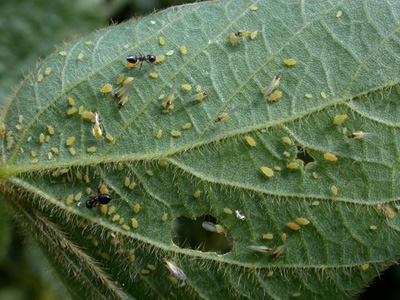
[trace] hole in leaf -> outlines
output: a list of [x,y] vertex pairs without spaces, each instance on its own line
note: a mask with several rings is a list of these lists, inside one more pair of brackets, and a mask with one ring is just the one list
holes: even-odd
[[304,166],[305,166],[310,163],[315,161],[313,157],[310,155],[306,149],[298,145],[297,148],[297,154],[296,158],[301,160],[304,161]]
[[174,244],[181,248],[188,248],[204,252],[214,252],[218,254],[226,254],[232,250],[234,243],[233,237],[229,228],[212,215],[201,215],[194,219],[184,216],[176,217],[173,224],[172,239]]

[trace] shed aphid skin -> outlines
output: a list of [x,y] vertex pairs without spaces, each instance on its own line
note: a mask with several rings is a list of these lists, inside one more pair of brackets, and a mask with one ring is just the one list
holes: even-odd
[[377,133],[373,133],[358,131],[357,131],[353,133],[349,135],[348,134],[348,138],[360,139],[365,138],[378,136],[378,134]]
[[175,83],[172,88],[170,92],[166,102],[163,105],[165,109],[169,111],[173,109],[174,108],[173,103],[176,97],[175,96],[175,92],[177,84],[178,83]]
[[282,78],[282,74],[279,73],[279,74],[274,77],[274,78],[267,87],[263,88],[262,91],[263,94],[265,99],[267,100],[269,95],[271,94],[273,90],[277,88],[280,84],[281,78]]
[[195,94],[184,101],[184,103],[185,103],[197,100],[197,101],[201,102],[202,101],[207,97],[211,95],[211,92],[209,91],[203,91],[205,92],[200,92],[196,94]]
[[237,107],[227,113],[223,113],[222,115],[218,116],[216,120],[215,119],[215,123],[219,123],[220,122],[225,121],[230,118],[230,117],[233,113],[239,109],[239,107]]
[[273,248],[269,248],[265,246],[257,246],[249,245],[251,246],[247,246],[247,248],[257,252],[265,253],[269,253],[274,251],[274,249]]
[[241,214],[239,210],[236,210],[235,213],[236,213],[236,217],[240,220],[244,220],[247,218],[245,216]]
[[108,194],[108,191],[105,185],[100,185],[102,186],[98,187],[98,192],[96,195],[93,191],[93,196],[92,194],[91,199],[87,200],[86,205],[87,208],[90,209],[99,204],[101,205],[109,203],[112,200],[111,195]]
[[211,223],[213,222],[205,221],[202,224],[203,229],[207,230],[205,231],[213,232],[221,234],[225,234],[226,232],[222,225]]
[[184,281],[186,280],[186,276],[184,272],[174,264],[171,262],[170,262],[164,258],[161,260],[164,265],[169,269],[172,274],[173,275],[178,279]]
[[135,80],[134,79],[133,77],[127,77],[129,78],[125,79],[123,86],[117,90],[117,91],[114,95],[115,98],[120,100],[118,104],[118,109],[121,109],[128,101],[128,95],[132,88]]
[[95,123],[93,127],[93,135],[100,139],[102,139],[103,135],[102,137],[102,131],[100,127],[99,119],[99,115],[96,111],[95,115],[95,119],[94,117]]

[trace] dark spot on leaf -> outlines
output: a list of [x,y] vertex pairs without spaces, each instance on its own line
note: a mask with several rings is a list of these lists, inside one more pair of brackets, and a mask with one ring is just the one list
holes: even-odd
[[[174,219],[172,235],[172,240],[174,244],[181,248],[187,248],[204,252],[214,252],[218,254],[226,254],[232,250],[234,243],[233,237],[229,228],[212,215],[201,215],[194,219],[185,216],[181,216]],[[223,227],[225,233],[218,233],[205,230],[202,226],[203,222],[209,222],[214,224],[218,224]]]

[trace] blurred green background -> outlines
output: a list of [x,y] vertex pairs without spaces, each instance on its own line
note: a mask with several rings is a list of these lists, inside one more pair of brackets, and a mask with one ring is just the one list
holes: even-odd
[[[54,51],[57,47],[78,37],[115,22],[119,23],[136,16],[142,16],[160,9],[193,1],[168,0],[75,0],[0,0],[0,106],[4,106],[9,98],[18,87],[26,74],[35,67],[36,63]],[[4,205],[5,199],[0,199],[0,300],[50,299],[71,299],[60,278],[52,271],[51,266],[33,240],[29,239],[23,235],[13,219],[13,212],[8,210]],[[399,266],[393,266],[373,282],[369,288],[357,298],[362,299],[383,299],[394,300],[400,299],[400,270]]]

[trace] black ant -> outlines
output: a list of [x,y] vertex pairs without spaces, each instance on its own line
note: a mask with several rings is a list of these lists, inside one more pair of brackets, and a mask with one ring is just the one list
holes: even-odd
[[99,203],[101,205],[109,203],[112,199],[110,195],[104,192],[108,189],[105,188],[105,185],[100,185],[102,186],[98,187],[98,194],[95,194],[94,191],[93,192],[94,195],[91,196],[91,199],[86,201],[86,207],[89,209],[91,209]]
[[135,54],[130,54],[132,55],[128,55],[126,59],[129,63],[134,64],[140,63],[140,71],[143,61],[147,61],[149,63],[155,63],[156,61],[156,56],[152,54],[137,57]]

